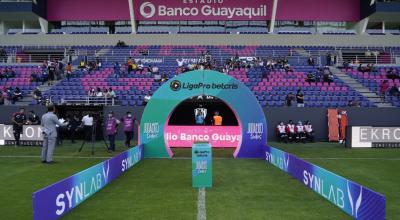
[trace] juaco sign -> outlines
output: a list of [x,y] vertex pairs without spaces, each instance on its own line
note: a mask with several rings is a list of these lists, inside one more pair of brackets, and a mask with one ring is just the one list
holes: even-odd
[[222,0],[170,0],[158,1],[140,0],[135,2],[135,14],[137,20],[267,20],[267,8],[266,1],[256,0],[244,1]]

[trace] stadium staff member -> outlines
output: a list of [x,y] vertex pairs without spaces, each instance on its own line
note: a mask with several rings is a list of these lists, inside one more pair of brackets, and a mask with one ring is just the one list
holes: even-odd
[[[82,124],[85,135],[85,140],[87,141],[91,141],[93,130],[93,117],[91,113],[90,113],[86,115],[82,118]],[[84,142],[83,143],[84,145]]]
[[117,128],[119,123],[120,125],[120,121],[119,120],[115,118],[113,111],[109,112],[108,117],[106,121],[106,132],[108,136],[110,144],[108,150],[108,152],[115,151],[115,137],[117,133]]
[[344,111],[339,111],[338,117],[339,123],[339,142],[340,144],[344,144],[346,139],[346,129],[348,125],[348,120],[347,111],[342,110]]
[[123,127],[126,138],[125,143],[126,148],[131,146],[130,143],[132,139],[134,136],[134,124],[135,122],[138,126],[139,124],[136,119],[136,118],[132,116],[131,112],[128,111],[124,117],[121,120],[123,124]]
[[61,126],[65,126],[68,124],[66,123],[61,123],[58,118],[54,113],[54,106],[50,105],[47,107],[48,112],[42,116],[41,124],[43,133],[42,159],[42,163],[46,163],[50,164],[54,163],[53,158],[53,154],[57,138],[57,130],[56,125]]
[[14,113],[12,117],[13,126],[13,130],[14,136],[16,143],[17,146],[20,146],[20,136],[23,132],[23,126],[26,122],[25,108],[20,108],[18,112]]
[[221,126],[222,124],[222,120],[223,120],[222,116],[220,116],[218,111],[217,110],[214,114],[213,119],[213,125],[217,126]]

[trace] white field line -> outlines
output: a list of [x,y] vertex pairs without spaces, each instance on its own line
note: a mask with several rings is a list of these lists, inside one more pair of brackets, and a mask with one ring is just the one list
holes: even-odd
[[205,198],[206,192],[205,188],[199,188],[198,198],[197,207],[198,211],[197,216],[197,220],[206,220],[206,200]]
[[[348,157],[350,158],[342,157],[326,157],[328,158],[322,157],[305,157],[300,159],[311,160],[373,160],[394,161],[399,161],[400,159],[400,158],[389,158],[369,157],[353,157],[355,158]],[[70,159],[107,159],[112,158],[112,156],[108,157],[102,156],[57,156],[57,155],[53,157],[59,158]],[[0,158],[40,158],[40,156],[30,155],[0,155]],[[180,157],[176,158],[171,158],[174,160],[190,160],[193,158],[189,157]],[[215,160],[224,160],[233,159],[233,157],[231,158],[212,158]],[[158,158],[153,158],[156,159]]]
[[[108,159],[112,157],[107,157],[87,156],[54,156],[55,158],[72,159]],[[0,158],[41,158],[41,156],[25,155],[0,155]]]

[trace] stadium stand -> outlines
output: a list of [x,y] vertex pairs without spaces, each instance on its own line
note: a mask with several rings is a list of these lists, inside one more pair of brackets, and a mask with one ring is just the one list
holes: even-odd
[[[90,54],[94,56],[98,50],[108,50],[100,59],[108,58],[104,67],[89,74],[82,71],[76,71],[73,77],[69,82],[66,78],[45,93],[45,97],[55,102],[63,102],[67,100],[86,100],[88,91],[92,88],[98,88],[102,89],[111,88],[116,92],[118,103],[122,105],[144,105],[143,98],[146,93],[152,93],[160,86],[161,82],[154,82],[154,78],[147,69],[129,74],[122,74],[120,78],[115,78],[112,67],[113,62],[126,63],[127,56],[143,56],[143,53],[150,53],[151,59],[164,61],[158,65],[161,73],[166,73],[169,79],[179,72],[176,60],[185,57],[190,57],[195,60],[208,50],[212,54],[219,54],[213,57],[223,63],[226,58],[237,56],[251,57],[255,54],[261,57],[273,57],[278,50],[282,55],[293,55],[287,58],[294,71],[286,73],[281,70],[270,71],[268,78],[264,78],[266,69],[262,67],[242,68],[231,70],[227,73],[245,83],[257,96],[262,106],[284,106],[286,94],[293,93],[299,88],[303,88],[306,98],[305,103],[307,107],[341,107],[346,106],[348,101],[357,100],[365,107],[375,106],[336,77],[330,85],[321,82],[313,84],[306,82],[307,73],[316,71],[315,67],[306,66],[306,57],[299,56],[299,52],[288,47],[248,46],[169,46],[153,45],[122,48],[111,47],[74,47],[76,51],[85,51],[85,55],[81,55],[74,61],[75,65]],[[305,48],[311,51],[320,51],[321,48],[333,49],[329,47]],[[109,57],[117,58],[109,61]],[[121,53],[126,56],[121,59]]]

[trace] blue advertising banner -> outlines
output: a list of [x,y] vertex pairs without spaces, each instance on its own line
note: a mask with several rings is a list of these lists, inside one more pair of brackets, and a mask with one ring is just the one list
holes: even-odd
[[70,211],[88,198],[93,195],[130,168],[143,159],[143,145],[141,145],[130,149],[112,158],[102,162],[89,168],[42,189],[33,193],[32,197],[33,209],[33,220],[48,220],[57,219],[64,215]]
[[361,185],[322,168],[299,158],[291,154],[272,147],[266,146],[265,155],[266,161],[286,172],[312,190],[328,200],[350,216],[356,219],[385,219],[385,212],[386,200],[384,196]]

